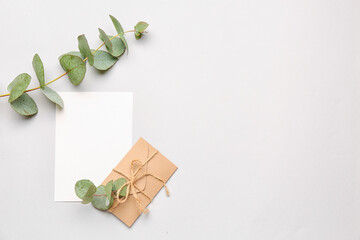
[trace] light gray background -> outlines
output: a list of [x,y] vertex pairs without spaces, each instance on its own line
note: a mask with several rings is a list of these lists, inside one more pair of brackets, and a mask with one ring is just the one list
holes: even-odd
[[[107,14],[112,13],[121,21],[125,29],[131,29],[138,20],[150,22],[149,33],[142,41],[135,41],[132,33],[127,36],[131,54],[122,57],[116,66],[103,75],[90,68],[82,85],[74,88],[65,77],[51,86],[58,91],[134,91],[134,143],[141,135],[180,167],[169,183],[171,197],[167,198],[162,190],[150,206],[150,215],[142,216],[130,230],[113,216],[76,203],[55,203],[53,199],[54,189],[55,107],[38,92],[31,93],[39,107],[38,115],[28,120],[14,113],[7,103],[7,98],[0,98],[0,239],[110,239],[262,239],[351,240],[360,239],[360,168],[359,163],[360,103],[360,2],[355,0],[308,0],[304,1],[274,0],[245,1],[241,0],[115,1],[12,1],[0,2],[1,62],[0,92],[4,93],[9,82],[19,73],[27,72],[34,76],[31,63],[34,54],[39,53],[45,65],[47,81],[63,73],[57,59],[62,53],[77,49],[77,35],[85,33],[92,47],[100,45],[97,28],[101,27],[108,33],[115,32]],[[30,86],[38,86],[35,78]]]

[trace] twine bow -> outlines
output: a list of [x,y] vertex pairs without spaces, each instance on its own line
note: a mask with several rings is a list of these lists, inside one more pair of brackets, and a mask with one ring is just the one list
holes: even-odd
[[[143,195],[148,199],[151,201],[151,198],[142,190],[136,185],[136,182],[143,178],[147,176],[150,176],[158,180],[162,183],[165,188],[167,196],[171,195],[170,194],[166,185],[165,181],[158,177],[153,174],[145,172],[145,173],[138,175],[139,173],[148,162],[152,159],[153,159],[156,154],[158,154],[158,150],[157,150],[143,163],[142,163],[138,160],[133,160],[131,163],[131,175],[130,177],[121,172],[116,169],[112,170],[122,175],[127,181],[126,183],[122,185],[122,186],[116,193],[116,205],[111,208],[110,211],[114,210],[118,204],[126,202],[131,191],[137,203],[138,208],[140,212],[147,214],[150,211],[142,205],[136,190]],[[127,188],[125,197],[121,197],[120,194],[121,190],[125,188],[126,186]]]

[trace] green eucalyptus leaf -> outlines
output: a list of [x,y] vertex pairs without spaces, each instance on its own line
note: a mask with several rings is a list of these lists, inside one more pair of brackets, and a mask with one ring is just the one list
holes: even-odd
[[121,25],[117,19],[111,15],[109,15],[117,32],[119,35],[124,34],[124,31]]
[[88,189],[88,190],[85,194],[83,198],[82,204],[86,204],[90,203],[93,199],[93,195],[96,191],[96,189],[95,185],[91,185]]
[[149,25],[148,23],[144,22],[140,21],[142,22],[138,22],[134,28],[135,30],[135,36],[137,40],[141,38],[143,33]]
[[140,21],[141,22],[138,22],[134,28],[136,32],[143,33],[149,25],[148,23]]
[[47,86],[45,86],[44,89],[41,89],[42,93],[51,101],[58,105],[59,107],[63,108],[64,106],[63,100],[62,99],[60,95],[49,87]]
[[105,187],[106,196],[107,196],[109,200],[110,200],[110,199],[112,196],[112,192],[113,180],[112,180],[108,182]]
[[37,77],[41,88],[43,89],[45,85],[45,81],[44,70],[43,64],[41,60],[41,59],[38,54],[35,54],[33,58],[32,64]]
[[[126,47],[123,40],[120,38],[116,37],[111,40],[111,41],[113,45],[113,54],[111,54],[115,57],[118,57],[122,55],[124,52]],[[111,35],[110,37],[112,37]]]
[[81,199],[84,199],[84,197],[88,191],[91,186],[95,186],[91,181],[86,179],[82,179],[82,180],[77,181],[75,185],[75,192],[77,196]]
[[[116,180],[115,179],[113,186],[112,191],[116,192],[126,183],[126,179],[124,178],[120,178]],[[127,186],[123,188],[120,192],[120,196],[121,196],[125,197],[126,195],[127,190]]]
[[84,34],[78,36],[78,47],[83,57],[84,55],[85,59],[87,56],[87,59],[90,65],[93,66],[94,62],[94,57],[91,51],[87,40]]
[[22,95],[12,102],[10,104],[13,109],[18,113],[21,115],[26,116],[30,116],[34,115],[39,111],[35,102],[28,94],[24,92]]
[[[119,57],[120,56],[124,53],[125,49],[125,46],[123,42],[120,38],[116,37],[112,39],[111,39],[113,36],[108,35],[108,38],[112,40],[110,40],[112,44],[112,49],[113,51],[111,55],[115,57]],[[100,37],[103,42],[104,40],[101,35]]]
[[104,210],[103,211],[107,210],[112,206],[113,202],[113,198],[111,196],[110,200],[108,199],[106,195],[105,186],[101,185],[99,187],[98,186],[94,195],[93,194],[92,204],[94,207],[100,210]]
[[118,59],[107,52],[102,50],[98,50],[98,51],[94,53],[94,64],[93,66],[98,70],[104,71],[107,70],[113,66],[118,60]]
[[129,50],[128,49],[128,45],[126,40],[123,34],[120,34],[119,36],[120,38],[123,42],[125,46],[127,53],[128,55]]
[[30,75],[26,73],[23,73],[19,75],[8,85],[8,88],[7,88],[10,93],[10,96],[8,100],[9,103],[13,102],[15,100],[21,96],[25,91],[30,83],[31,79],[31,77]]
[[102,41],[104,41],[106,47],[109,53],[112,54],[113,52],[112,44],[105,32],[101,29],[99,27],[99,30],[100,36],[99,36]]
[[67,73],[68,71],[68,77],[72,84],[77,85],[81,83],[85,76],[86,70],[86,65],[81,57],[78,56],[73,54],[65,54],[61,56],[60,56],[59,60],[62,67]]

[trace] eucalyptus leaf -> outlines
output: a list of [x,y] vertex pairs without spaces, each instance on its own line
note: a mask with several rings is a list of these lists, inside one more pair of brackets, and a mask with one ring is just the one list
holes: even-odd
[[96,189],[95,185],[91,185],[88,189],[88,190],[85,194],[83,198],[83,199],[82,203],[85,204],[86,204],[90,203],[93,199],[93,195],[96,191]]
[[[125,46],[123,42],[120,38],[117,37],[113,38],[113,36],[108,35],[108,38],[112,40],[110,40],[112,44],[112,49],[113,51],[111,55],[115,57],[119,57],[120,56],[124,53],[125,49]],[[103,42],[104,40],[101,35],[100,37]]]
[[31,77],[30,75],[26,73],[23,73],[19,75],[8,85],[8,88],[7,88],[10,93],[10,96],[8,100],[9,103],[13,102],[15,100],[21,96],[26,90],[31,81]]
[[[112,191],[116,192],[126,183],[126,179],[124,178],[120,178],[116,180],[115,179],[113,186]],[[127,190],[127,186],[123,188],[120,192],[120,196],[121,196],[125,197],[126,195]]]
[[119,35],[124,34],[124,31],[121,25],[117,19],[113,16],[111,15],[109,15],[117,32]]
[[21,115],[26,116],[30,116],[34,115],[39,111],[35,102],[28,94],[24,92],[22,95],[12,102],[10,104],[13,109],[18,113]]
[[135,30],[135,36],[137,40],[141,38],[143,33],[149,25],[148,23],[144,22],[140,21],[142,22],[138,22],[134,28]]
[[82,180],[77,181],[75,185],[75,192],[77,196],[81,199],[83,199],[86,194],[91,186],[95,186],[91,181],[86,179],[82,179]]
[[105,71],[112,67],[118,60],[118,59],[107,52],[102,50],[98,50],[98,51],[94,53],[94,64],[93,66],[98,70]]
[[86,70],[86,65],[81,57],[78,56],[73,54],[65,54],[61,56],[60,56],[59,60],[62,67],[67,73],[68,71],[68,77],[72,84],[77,85],[81,83],[85,76]]
[[44,89],[41,89],[42,93],[51,101],[58,105],[59,107],[63,108],[64,106],[63,100],[62,99],[60,95],[49,87],[47,86],[45,86]]
[[129,52],[128,45],[126,40],[123,34],[120,34],[119,36],[120,38],[123,42],[125,46],[127,53],[128,55]]
[[123,42],[127,51],[128,54],[128,45],[126,40],[124,36],[124,31],[120,23],[114,16],[110,15],[109,15],[118,34],[120,38]]
[[92,204],[94,207],[100,210],[104,210],[103,211],[107,210],[112,206],[113,202],[113,198],[111,196],[110,200],[108,199],[106,195],[105,186],[101,185],[99,187],[98,186],[94,195],[93,194]]
[[107,198],[110,200],[110,199],[112,196],[112,192],[113,180],[112,180],[108,182],[105,187],[105,190]]
[[43,89],[45,85],[45,81],[44,70],[43,64],[41,60],[41,59],[38,54],[35,54],[33,58],[32,64],[37,77],[41,88]]
[[105,45],[107,49],[110,54],[113,54],[113,51],[112,44],[105,32],[101,29],[99,27],[99,30],[100,36],[99,36],[102,41],[104,41]]
[[78,47],[83,57],[84,55],[85,59],[87,56],[87,59],[90,65],[93,66],[94,62],[94,57],[91,51],[87,40],[84,34],[78,36]]

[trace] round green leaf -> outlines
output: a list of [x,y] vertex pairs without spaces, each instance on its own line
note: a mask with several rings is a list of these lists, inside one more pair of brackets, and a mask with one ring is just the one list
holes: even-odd
[[78,36],[78,47],[82,55],[83,56],[88,58],[88,61],[91,66],[94,64],[94,58],[92,53],[89,47],[88,42],[84,34]]
[[30,116],[35,115],[38,111],[37,105],[36,104],[32,98],[26,93],[24,92],[21,96],[12,102],[10,104],[13,109],[18,113],[24,116]]
[[86,65],[81,57],[71,54],[65,54],[61,56],[60,56],[59,60],[62,67],[67,73],[68,71],[68,77],[72,84],[77,85],[81,83],[85,76],[86,70]]
[[101,29],[99,27],[98,31],[99,29],[100,36],[99,36],[102,41],[104,41],[106,47],[109,53],[112,54],[113,52],[112,44],[105,32]]
[[94,53],[94,64],[93,66],[98,70],[104,71],[107,70],[113,66],[118,60],[118,59],[107,52],[102,50],[98,50],[98,51]]
[[148,23],[144,22],[138,22],[134,28],[135,30],[135,36],[137,40],[141,38],[143,33],[145,30],[149,25]]
[[45,85],[44,69],[43,64],[38,54],[35,54],[33,58],[32,64],[37,77],[41,88],[43,89]]
[[98,186],[94,195],[93,194],[92,204],[94,207],[100,210],[104,210],[103,211],[107,210],[112,206],[113,202],[113,198],[111,196],[110,200],[108,199],[106,195],[105,186],[101,185],[99,187]]
[[90,180],[84,179],[76,182],[75,187],[75,192],[77,196],[81,199],[84,199],[85,194],[86,194],[91,186],[95,186]]
[[[116,192],[126,183],[126,179],[124,178],[120,178],[114,181],[114,182],[112,191]],[[121,196],[125,197],[126,195],[127,190],[127,186],[123,188],[120,192],[120,196]]]
[[[124,43],[120,38],[116,37],[110,40],[112,44],[112,53],[110,53],[112,56],[117,57],[121,56],[124,52],[125,51],[125,47]],[[108,37],[109,39],[113,37],[113,36],[108,35]],[[101,36],[100,35],[101,40],[105,41],[104,40]]]
[[140,21],[140,22],[137,23],[135,27],[134,27],[136,32],[143,33],[149,25],[148,23]]
[[30,75],[26,73],[23,73],[19,75],[8,85],[8,88],[7,88],[10,93],[10,96],[8,100],[9,103],[13,102],[15,100],[21,96],[25,91],[30,83],[31,79],[31,77]]
[[51,101],[58,105],[59,107],[63,108],[64,106],[63,100],[62,99],[60,95],[49,87],[47,86],[45,86],[44,89],[41,89],[42,93]]
[[82,204],[86,204],[90,203],[93,199],[93,195],[96,191],[96,189],[95,185],[91,185],[88,190],[85,194],[83,198]]
[[112,180],[108,182],[105,187],[106,196],[107,196],[109,200],[110,200],[110,199],[112,196],[112,192],[113,180]]

